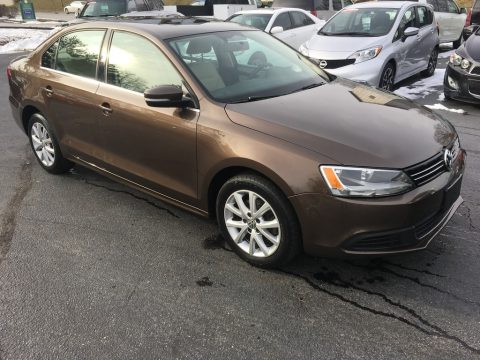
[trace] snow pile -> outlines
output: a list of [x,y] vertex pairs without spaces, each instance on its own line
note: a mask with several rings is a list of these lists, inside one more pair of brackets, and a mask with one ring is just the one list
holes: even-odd
[[416,99],[423,98],[433,93],[437,93],[441,89],[443,89],[443,80],[445,72],[445,69],[436,69],[433,76],[425,78],[410,85],[397,89],[394,93],[401,96],[411,99]]
[[2,28],[4,29],[0,29],[0,53],[9,53],[19,51],[24,51],[33,50],[45,40],[50,36],[59,31],[59,27],[52,30],[22,29]]
[[465,110],[461,109],[458,109],[448,108],[442,104],[436,103],[438,104],[430,105],[424,105],[427,107],[433,110],[442,110],[457,113],[461,114],[465,114],[466,113]]

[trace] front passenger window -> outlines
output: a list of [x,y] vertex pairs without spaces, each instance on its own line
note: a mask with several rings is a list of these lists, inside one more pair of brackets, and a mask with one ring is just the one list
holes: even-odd
[[70,33],[61,38],[59,43],[55,65],[55,69],[61,71],[72,74],[94,79],[96,78],[96,69],[102,42],[104,37],[105,31],[101,30],[87,30]]
[[150,41],[140,36],[134,34],[123,32],[114,32],[109,55],[109,60],[107,68],[107,83],[133,91],[142,93],[146,90],[152,88],[162,85],[182,85],[182,79],[175,68],[164,54]]
[[404,16],[403,16],[398,28],[393,41],[396,41],[400,39],[403,35],[405,30],[409,27],[416,27],[416,22],[415,9],[412,7],[405,12]]
[[287,30],[292,28],[292,25],[289,14],[286,12],[279,14],[275,20],[273,25],[272,28],[278,26],[280,26],[284,29],[282,30]]

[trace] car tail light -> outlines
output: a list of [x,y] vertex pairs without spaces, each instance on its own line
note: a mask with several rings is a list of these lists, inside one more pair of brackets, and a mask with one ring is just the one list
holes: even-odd
[[471,24],[472,13],[472,9],[469,9],[467,13],[467,15],[465,23],[465,27],[469,27]]
[[313,8],[312,7],[311,14],[316,17],[317,17],[317,11]]
[[7,79],[10,80],[11,78],[11,68],[9,64],[6,69]]

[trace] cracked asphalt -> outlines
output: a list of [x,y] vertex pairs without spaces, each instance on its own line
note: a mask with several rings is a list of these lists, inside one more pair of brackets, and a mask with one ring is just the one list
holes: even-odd
[[[480,107],[453,103],[445,103],[466,110],[467,114],[442,113],[457,127],[463,147],[469,152],[462,192],[465,202],[429,248],[422,252],[373,260],[337,260],[302,256],[287,267],[274,271],[257,269],[242,261],[226,247],[213,222],[202,219],[111,181],[79,166],[66,175],[52,176],[42,170],[29,150],[27,139],[14,123],[8,105],[8,88],[4,70],[0,75],[0,273],[0,359],[373,359],[471,359],[480,357],[480,188]],[[13,55],[0,55],[0,68],[4,69]],[[437,102],[438,93],[421,100],[424,104]]]

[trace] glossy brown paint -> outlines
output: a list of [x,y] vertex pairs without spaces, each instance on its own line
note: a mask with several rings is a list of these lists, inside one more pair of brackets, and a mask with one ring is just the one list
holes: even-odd
[[[379,199],[349,199],[332,197],[319,171],[320,164],[342,164],[360,166],[377,166],[400,169],[427,159],[447,146],[455,136],[455,130],[428,111],[406,100],[341,79],[314,89],[272,99],[245,104],[224,104],[213,101],[175,56],[171,54],[161,38],[195,32],[239,29],[234,24],[187,28],[180,26],[152,26],[125,24],[98,23],[78,25],[65,30],[50,39],[29,57],[12,63],[11,101],[14,117],[21,128],[25,129],[23,114],[32,107],[43,113],[50,122],[65,157],[166,201],[202,215],[209,215],[219,182],[240,171],[253,171],[271,180],[289,200],[301,225],[304,249],[311,254],[340,253],[344,242],[357,234],[410,227],[443,208],[444,189],[462,176],[464,165],[463,150],[452,171],[427,184],[402,195]],[[44,50],[61,36],[69,32],[93,27],[107,30],[106,40],[98,66],[98,75],[104,74],[108,38],[113,30],[130,31],[149,39],[168,57],[189,86],[197,104],[196,108],[149,108],[141,94],[107,84],[103,75],[94,80],[40,67],[40,61]],[[48,85],[54,91],[50,97],[45,90]],[[99,105],[111,107],[107,114]]]

